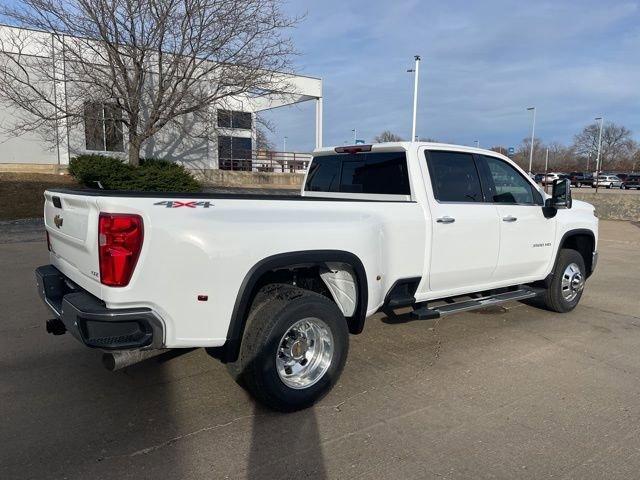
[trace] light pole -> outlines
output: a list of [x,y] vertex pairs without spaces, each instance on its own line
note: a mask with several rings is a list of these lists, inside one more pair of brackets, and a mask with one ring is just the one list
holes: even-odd
[[598,141],[597,153],[596,162],[596,179],[595,177],[596,192],[597,194],[598,186],[598,180],[599,172],[601,167],[600,162],[601,148],[601,144],[603,124],[603,117],[596,117],[595,120],[600,122]]
[[286,148],[287,138],[289,137],[285,136],[283,140],[283,153],[286,152]]
[[419,65],[422,58],[418,55],[414,56],[415,61],[415,65],[414,69],[406,70],[410,73],[414,73],[414,83],[413,106],[413,113],[412,128],[411,141],[416,141],[416,128],[417,110],[418,92],[419,70]]
[[534,139],[535,130],[536,112],[536,107],[530,107],[526,109],[528,110],[526,111],[533,111],[532,131],[531,136],[530,158],[529,159],[529,168],[528,172],[530,176],[532,172],[532,161],[533,157]]
[[352,131],[354,134],[354,145],[356,144],[357,140],[357,129],[352,129]]
[[548,182],[547,180],[548,166],[549,150],[550,149],[546,148],[545,165],[545,192],[548,192]]

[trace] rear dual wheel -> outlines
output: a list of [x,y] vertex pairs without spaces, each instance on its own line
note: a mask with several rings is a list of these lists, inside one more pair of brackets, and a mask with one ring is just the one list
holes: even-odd
[[248,317],[237,362],[228,363],[228,369],[237,382],[261,403],[273,409],[281,411],[293,411],[309,407],[329,392],[342,373],[348,352],[348,332],[345,318],[335,303],[322,295],[285,284],[278,284],[265,287],[257,294]]

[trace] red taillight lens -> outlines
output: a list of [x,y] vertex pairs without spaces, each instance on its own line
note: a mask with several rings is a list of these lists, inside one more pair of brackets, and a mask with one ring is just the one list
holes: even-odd
[[143,220],[139,215],[129,214],[117,214],[101,213],[99,217],[99,259],[101,284],[117,287],[127,286],[135,268],[143,242]]

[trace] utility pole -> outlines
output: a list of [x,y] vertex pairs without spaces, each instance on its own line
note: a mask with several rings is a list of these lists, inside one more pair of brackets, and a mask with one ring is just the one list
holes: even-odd
[[595,120],[600,122],[599,134],[598,139],[598,143],[596,163],[596,179],[595,177],[596,194],[598,190],[598,180],[599,172],[601,168],[600,160],[601,150],[601,144],[603,124],[603,117],[596,117]]
[[533,111],[533,120],[532,124],[531,143],[530,151],[529,166],[529,170],[528,172],[530,176],[532,172],[532,161],[533,157],[534,139],[535,130],[536,112],[536,106],[527,108],[527,111]]
[[413,106],[413,113],[412,128],[411,141],[416,141],[416,127],[418,92],[419,70],[419,65],[422,58],[418,55],[414,55],[415,65],[414,69],[410,69],[406,72],[414,72],[414,83]]

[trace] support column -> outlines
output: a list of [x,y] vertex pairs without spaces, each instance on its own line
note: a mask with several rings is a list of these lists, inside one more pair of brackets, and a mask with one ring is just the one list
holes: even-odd
[[323,113],[323,98],[319,96],[316,100],[316,132],[315,130],[316,136],[316,149],[322,147],[322,135]]

